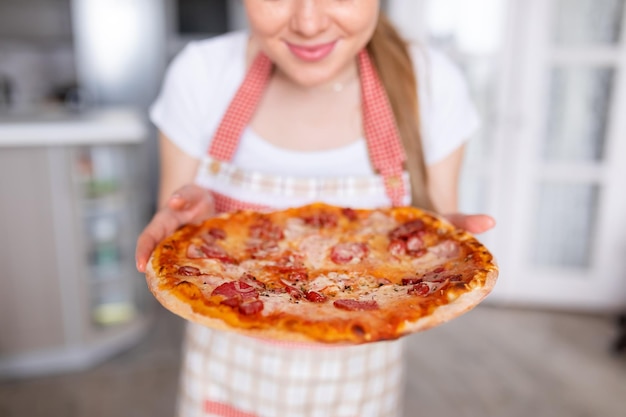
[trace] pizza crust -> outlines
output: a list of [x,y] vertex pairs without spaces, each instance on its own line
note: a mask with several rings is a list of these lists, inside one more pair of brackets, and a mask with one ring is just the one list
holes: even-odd
[[487,273],[484,286],[476,288],[469,292],[464,293],[451,303],[439,307],[431,314],[411,322],[405,322],[404,331],[408,334],[427,330],[447,322],[471,310],[479,304],[492,290],[497,280],[499,270],[495,269]]

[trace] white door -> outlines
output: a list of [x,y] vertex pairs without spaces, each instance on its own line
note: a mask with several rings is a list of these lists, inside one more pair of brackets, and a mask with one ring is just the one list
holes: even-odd
[[626,9],[624,0],[533,0],[524,3],[528,24],[524,25],[525,56],[520,65],[521,88],[517,91],[522,105],[520,117],[525,123],[517,139],[516,156],[511,162],[516,175],[510,189],[511,239],[507,243],[511,273],[510,297],[514,300],[558,306],[594,309],[616,309],[626,305],[626,84]]
[[[469,146],[461,193],[463,211],[492,213],[498,220],[498,228],[481,238],[495,253],[501,266],[501,277],[490,301],[578,309],[611,310],[626,306],[626,0],[422,0],[419,7],[412,4],[413,13],[419,9],[422,35],[445,49],[466,73],[483,118],[483,128]],[[397,0],[391,2],[392,14],[402,15],[399,9],[410,2]]]

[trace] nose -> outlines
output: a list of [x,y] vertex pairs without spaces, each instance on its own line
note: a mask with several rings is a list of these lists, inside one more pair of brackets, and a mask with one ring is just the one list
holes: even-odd
[[322,32],[328,27],[330,20],[326,12],[326,8],[325,6],[326,0],[292,0],[296,3],[291,22],[291,29],[304,37],[313,37]]

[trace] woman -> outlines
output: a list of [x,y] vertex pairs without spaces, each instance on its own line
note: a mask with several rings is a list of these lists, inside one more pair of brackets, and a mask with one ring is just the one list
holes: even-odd
[[[443,57],[426,49],[409,49],[379,11],[379,0],[244,0],[251,33],[237,33],[191,44],[174,60],[151,116],[161,133],[161,161],[160,210],[137,241],[137,268],[142,271],[155,244],[182,224],[200,221],[220,211],[247,208],[259,209],[282,208],[320,201],[343,206],[366,207],[412,204],[444,213],[457,225],[477,234],[494,226],[491,217],[455,215],[457,182],[464,142],[477,126],[477,118],[459,74]],[[189,324],[179,408],[179,416],[397,416],[401,414],[402,370],[402,342],[384,342],[352,347],[330,348],[318,345],[274,344],[230,333],[219,332]]]

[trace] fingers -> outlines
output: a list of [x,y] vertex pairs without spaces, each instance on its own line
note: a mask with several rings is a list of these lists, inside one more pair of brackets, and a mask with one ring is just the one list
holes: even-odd
[[449,214],[445,216],[452,224],[471,233],[476,234],[483,233],[495,227],[496,222],[494,218],[490,216],[482,214],[470,215],[455,213],[453,214]]
[[193,206],[199,202],[205,197],[206,191],[195,185],[189,184],[178,189],[170,198],[167,203],[168,207],[174,210],[184,210],[189,208]]
[[167,202],[166,206],[159,211],[138,238],[135,256],[137,269],[141,272],[145,272],[146,266],[151,254],[159,242],[171,234],[181,226],[190,223],[196,223],[205,220],[214,214],[214,203],[211,194],[204,189],[196,185],[191,184],[180,188],[173,194]]
[[137,243],[135,257],[137,270],[141,272],[145,272],[148,261],[153,251],[159,242],[176,230],[181,224],[177,218],[168,209],[157,213],[139,237]]
[[212,195],[205,189],[193,184],[182,187],[173,194],[168,201],[167,206],[173,213],[177,217],[180,224],[197,223],[205,220],[214,214],[214,203]]
[[140,272],[145,273],[146,269],[147,263],[152,252],[156,246],[156,241],[150,236],[146,235],[143,233],[141,234],[137,242],[136,250],[135,255],[136,265],[136,269]]
[[167,202],[167,207],[168,207],[173,210],[183,210],[187,206],[187,202],[184,197],[179,194],[176,193],[171,196]]
[[478,234],[483,233],[495,227],[495,220],[491,216],[485,215],[471,215],[466,217],[467,230],[471,233]]
[[204,190],[200,189],[199,192],[193,192],[193,196],[189,199],[185,199],[186,203],[183,209],[174,210],[172,215],[176,216],[180,224],[199,223],[213,216],[215,212],[214,207],[214,201],[212,195]]

